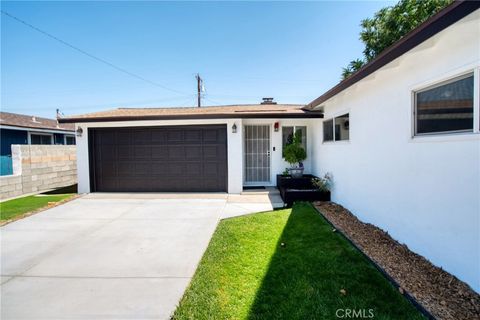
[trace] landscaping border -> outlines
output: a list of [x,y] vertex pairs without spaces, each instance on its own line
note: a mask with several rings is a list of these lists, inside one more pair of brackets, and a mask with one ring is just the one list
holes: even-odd
[[411,304],[425,316],[429,319],[434,320],[438,320],[425,308],[411,295],[404,289],[379,265],[364,252],[360,247],[356,245],[354,241],[349,238],[346,234],[335,226],[312,202],[311,205],[327,222],[335,231],[341,235],[354,247],[382,274]]
[[14,218],[3,221],[0,221],[0,227],[2,227],[6,225],[21,219],[28,217],[46,210],[66,203],[74,200],[82,196],[81,194],[75,194],[70,197],[59,201],[54,204],[45,206],[35,210],[24,213],[14,217]]

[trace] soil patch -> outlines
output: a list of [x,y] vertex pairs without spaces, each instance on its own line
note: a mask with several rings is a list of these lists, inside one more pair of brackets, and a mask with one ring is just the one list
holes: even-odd
[[339,205],[331,202],[314,202],[315,206],[320,212],[327,219],[339,230],[353,242],[369,257],[400,285],[400,291],[408,292],[422,306],[438,319],[458,320],[463,319],[480,319],[480,296],[465,283],[440,268],[435,266],[425,258],[409,250],[407,246],[396,241],[386,232],[372,224],[364,223],[356,218],[351,212]]

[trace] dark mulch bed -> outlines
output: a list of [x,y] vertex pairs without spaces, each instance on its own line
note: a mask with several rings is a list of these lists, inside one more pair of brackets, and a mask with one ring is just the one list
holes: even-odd
[[336,228],[340,230],[366,254],[382,268],[400,285],[401,289],[407,292],[412,296],[437,319],[450,319],[454,320],[465,319],[480,319],[480,296],[471,289],[468,285],[442,269],[435,266],[423,257],[410,251],[407,246],[399,243],[384,231],[373,225],[361,222],[351,213],[341,206],[330,202],[314,202],[317,208]]

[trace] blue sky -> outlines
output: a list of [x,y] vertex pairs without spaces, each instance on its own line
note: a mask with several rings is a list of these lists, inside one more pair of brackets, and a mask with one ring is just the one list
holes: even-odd
[[2,83],[1,110],[50,117],[55,117],[55,109],[59,108],[67,115],[77,114],[120,107],[150,107],[193,106],[195,102],[196,84],[194,76],[197,71],[204,79],[206,92],[203,104],[208,105],[246,103],[256,103],[268,95],[281,103],[308,103],[339,81],[342,67],[354,58],[361,57],[363,46],[359,39],[360,21],[393,2],[128,2],[1,2],[3,10],[96,56],[147,79],[177,91],[172,92],[124,74],[49,38],[2,14],[1,19],[1,77]]

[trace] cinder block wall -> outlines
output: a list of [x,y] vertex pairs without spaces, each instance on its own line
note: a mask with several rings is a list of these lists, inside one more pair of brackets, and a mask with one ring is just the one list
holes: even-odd
[[77,183],[76,158],[76,146],[58,145],[12,145],[13,175],[5,176],[0,176],[0,199],[5,199],[25,194],[37,192],[70,185]]

